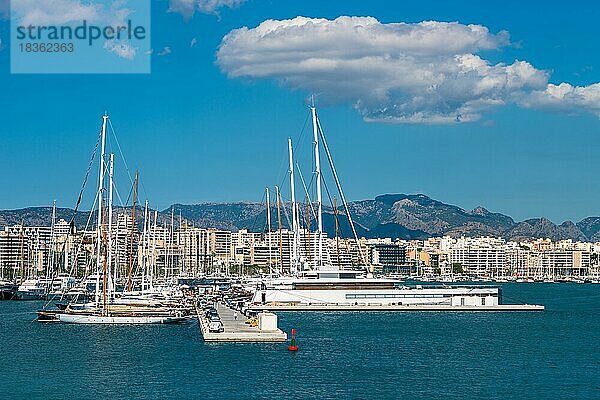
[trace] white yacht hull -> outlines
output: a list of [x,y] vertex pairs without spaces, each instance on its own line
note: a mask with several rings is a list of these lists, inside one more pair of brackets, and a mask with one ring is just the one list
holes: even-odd
[[500,294],[498,288],[443,288],[433,289],[419,288],[372,290],[315,290],[269,289],[256,291],[251,304],[300,305],[350,305],[354,306],[383,305],[431,305],[485,307],[500,305]]
[[81,315],[60,313],[55,316],[61,322],[71,324],[167,324],[183,322],[185,319],[184,317],[166,316],[108,316],[86,315]]

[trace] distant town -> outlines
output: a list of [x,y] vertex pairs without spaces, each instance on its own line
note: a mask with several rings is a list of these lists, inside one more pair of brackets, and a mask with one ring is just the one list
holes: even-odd
[[[320,242],[316,232],[302,228],[295,237],[292,231],[284,228],[260,232],[197,228],[182,219],[177,226],[147,222],[142,229],[134,225],[130,215],[122,213],[115,216],[110,240],[112,270],[119,276],[125,276],[131,270],[151,269],[156,277],[215,275],[290,274],[297,268],[305,268],[318,265],[328,265],[344,270],[369,267],[376,274],[391,275],[445,281],[472,280],[561,281],[586,281],[597,280],[599,275],[600,243],[582,242],[570,240],[530,239],[511,241],[496,237],[435,237],[423,240],[403,240],[392,238],[364,238],[354,239],[330,237],[323,231]],[[62,218],[50,226],[10,225],[0,232],[0,278],[19,282],[31,277],[67,275],[81,278],[94,273],[97,230],[78,230]]]

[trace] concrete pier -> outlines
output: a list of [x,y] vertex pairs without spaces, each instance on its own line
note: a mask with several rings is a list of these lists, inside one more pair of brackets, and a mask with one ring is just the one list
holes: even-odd
[[287,334],[280,329],[265,331],[267,330],[260,330],[259,327],[252,327],[245,323],[247,318],[238,311],[236,320],[234,316],[235,311],[219,302],[216,308],[223,325],[224,331],[218,333],[209,331],[209,323],[201,309],[198,309],[198,320],[204,342],[285,342],[287,339]]
[[536,311],[544,311],[544,305],[513,305],[507,304],[491,306],[461,306],[439,305],[393,305],[371,304],[348,305],[332,304],[298,304],[294,305],[274,304],[266,304],[264,305],[256,305],[249,308],[254,311],[382,311],[405,312],[419,312],[423,311],[444,312],[512,312],[519,311],[523,312]]

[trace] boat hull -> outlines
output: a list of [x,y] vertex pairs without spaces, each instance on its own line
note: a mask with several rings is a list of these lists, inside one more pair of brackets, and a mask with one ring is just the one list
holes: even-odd
[[186,317],[166,316],[110,316],[88,315],[81,315],[62,313],[57,313],[55,316],[56,320],[63,323],[74,324],[126,324],[130,325],[147,324],[170,324],[179,323],[185,321]]
[[46,294],[37,292],[21,291],[17,291],[14,297],[15,300],[29,301],[34,300],[43,300],[45,299],[45,295]]
[[4,290],[0,291],[0,300],[10,300],[14,299],[15,295],[15,291],[7,290]]

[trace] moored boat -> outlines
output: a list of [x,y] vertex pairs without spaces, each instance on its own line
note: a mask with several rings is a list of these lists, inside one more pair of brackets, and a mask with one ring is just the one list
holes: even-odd
[[15,297],[18,287],[19,286],[14,283],[9,281],[1,280],[0,281],[0,300],[11,300]]
[[41,300],[45,299],[50,287],[51,279],[45,278],[29,278],[24,281],[18,288],[14,297],[17,300]]

